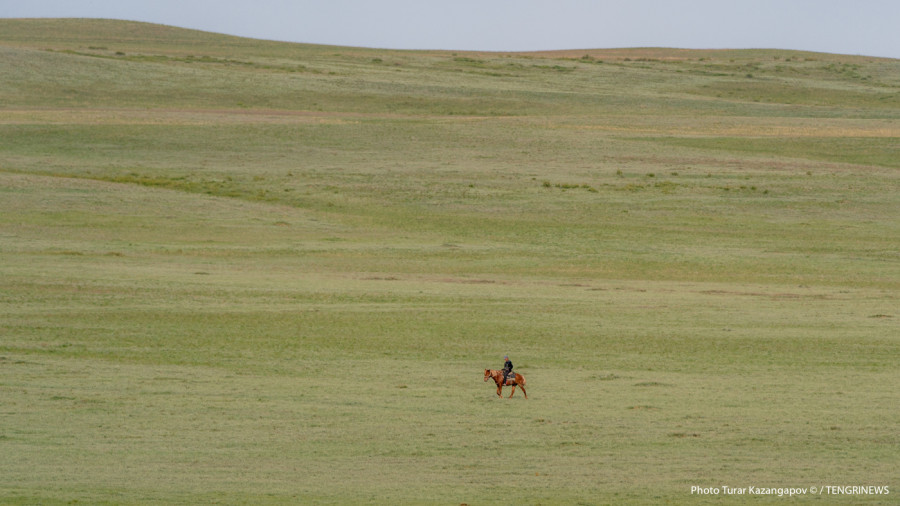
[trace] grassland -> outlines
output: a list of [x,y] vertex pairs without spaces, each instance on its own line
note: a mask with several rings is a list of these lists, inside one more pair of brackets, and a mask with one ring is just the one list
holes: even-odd
[[[0,20],[0,503],[331,503],[472,504],[783,503],[778,496],[692,496],[691,487],[891,486],[890,496],[804,496],[802,501],[896,503],[900,389],[900,61],[787,51],[593,50],[545,53],[408,52],[264,42],[146,24],[88,20]],[[497,399],[480,374],[507,353],[528,380],[530,398]]]

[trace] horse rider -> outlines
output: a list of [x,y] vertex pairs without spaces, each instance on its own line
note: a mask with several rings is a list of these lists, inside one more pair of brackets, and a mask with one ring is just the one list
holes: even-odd
[[513,363],[512,363],[506,354],[504,357],[505,362],[503,368],[503,380],[502,384],[505,385],[508,377],[512,372],[513,367]]

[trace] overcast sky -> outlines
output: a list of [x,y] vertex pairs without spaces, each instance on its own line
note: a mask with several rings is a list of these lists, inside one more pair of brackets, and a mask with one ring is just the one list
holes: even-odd
[[542,0],[441,0],[41,0],[0,0],[0,17],[81,17],[138,20],[263,39],[380,48],[514,51],[662,46],[689,48],[779,48],[900,58],[900,0]]

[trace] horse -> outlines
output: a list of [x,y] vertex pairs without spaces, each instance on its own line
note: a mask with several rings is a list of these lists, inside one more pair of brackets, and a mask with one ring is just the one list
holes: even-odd
[[525,389],[526,382],[523,375],[516,373],[512,373],[508,376],[505,384],[503,384],[503,371],[497,370],[485,369],[484,374],[484,382],[488,381],[489,378],[494,380],[497,386],[497,395],[502,398],[502,386],[512,386],[512,390],[509,399],[514,395],[516,386],[519,386],[527,399],[527,393]]

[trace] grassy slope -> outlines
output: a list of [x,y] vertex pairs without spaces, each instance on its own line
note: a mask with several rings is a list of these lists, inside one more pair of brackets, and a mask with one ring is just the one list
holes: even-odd
[[[0,305],[0,390],[5,408],[0,440],[0,493],[6,501],[170,502],[315,500],[322,502],[629,502],[700,500],[689,486],[808,486],[816,484],[889,484],[896,466],[897,340],[900,66],[896,60],[778,51],[690,51],[650,49],[514,54],[385,51],[263,42],[143,24],[82,20],[0,20]],[[507,352],[530,380],[530,401],[500,403],[478,376]]]

